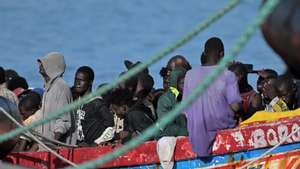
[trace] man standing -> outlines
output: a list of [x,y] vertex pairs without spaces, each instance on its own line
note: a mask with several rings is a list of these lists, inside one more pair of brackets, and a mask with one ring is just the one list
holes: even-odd
[[[213,144],[217,131],[228,128],[235,127],[236,123],[235,118],[234,120],[235,113],[240,112],[241,108],[241,99],[236,77],[232,72],[225,70],[210,86],[193,104],[186,109],[186,113],[188,122],[188,127],[189,137],[194,151],[201,157],[209,156],[211,153]],[[201,81],[215,68],[217,64],[224,56],[224,47],[222,42],[219,38],[213,37],[206,41],[204,51],[201,57],[202,66],[196,67],[189,71],[186,75],[184,83],[183,100],[185,100],[194,90]]]
[[[112,131],[114,124],[114,120],[113,115],[104,101],[101,97],[96,97],[91,99],[89,103],[83,105],[78,109],[76,113],[77,117],[77,127],[78,125],[77,134],[77,139],[79,143],[88,144],[92,144],[99,138],[104,134],[108,135],[109,134],[113,136],[114,133]],[[81,66],[83,67],[78,68],[75,75],[74,84],[72,88],[73,99],[79,99],[91,93],[92,89],[92,86],[94,78],[94,72],[91,67],[85,66]],[[97,141],[97,143],[108,141],[110,140],[101,140],[100,138],[100,142]]]
[[[52,52],[43,57],[38,59],[39,69],[40,74],[42,75],[45,81],[45,91],[42,99],[41,116],[39,116],[43,119],[48,116],[52,113],[71,103],[72,101],[72,95],[70,90],[67,84],[62,77],[65,71],[66,66],[64,58],[62,54],[56,52]],[[60,116],[56,119],[49,122],[39,127],[39,131],[46,137],[58,140],[63,141],[69,144],[76,144],[75,125],[75,117],[73,112],[68,112]]]

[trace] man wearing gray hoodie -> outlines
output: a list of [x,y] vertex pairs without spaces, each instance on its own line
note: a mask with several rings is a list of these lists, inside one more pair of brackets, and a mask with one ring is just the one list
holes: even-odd
[[[67,84],[62,77],[65,71],[66,66],[64,58],[62,54],[56,52],[52,52],[39,59],[38,58],[39,70],[40,74],[42,75],[45,81],[45,92],[42,99],[41,116],[40,114],[41,120],[48,116],[52,113],[71,103],[72,101],[72,95],[70,89]],[[65,142],[69,144],[76,144],[75,120],[75,116],[73,112],[69,112],[64,114],[56,119],[49,122],[40,126],[38,130],[45,136],[49,138],[59,140]]]

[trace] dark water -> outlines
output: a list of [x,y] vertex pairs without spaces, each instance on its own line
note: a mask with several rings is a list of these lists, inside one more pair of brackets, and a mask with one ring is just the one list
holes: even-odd
[[[43,82],[38,72],[38,67],[36,63],[37,58],[51,51],[58,51],[64,53],[67,64],[65,78],[71,86],[73,82],[74,71],[80,66],[88,65],[95,69],[96,75],[96,84],[110,81],[117,77],[120,72],[124,70],[123,59],[129,59],[134,61],[143,60],[152,56],[179,38],[228,2],[224,0],[190,0],[186,1],[178,0],[88,0],[81,1],[63,0],[40,1],[36,0],[0,0],[0,65],[9,68],[15,69],[28,80],[31,86],[35,87],[42,86]],[[257,0],[244,0],[241,4],[223,18],[183,47],[179,49],[162,61],[151,67],[151,73],[155,78],[157,87],[162,83],[158,73],[160,69],[172,55],[179,54],[186,56],[193,66],[199,64],[199,57],[206,39],[212,36],[218,36],[223,39],[227,52],[257,13],[261,2]],[[254,64],[254,68],[272,68],[281,72],[286,68],[265,42],[259,30],[255,35],[240,54],[238,60]],[[252,84],[256,77],[251,75]]]

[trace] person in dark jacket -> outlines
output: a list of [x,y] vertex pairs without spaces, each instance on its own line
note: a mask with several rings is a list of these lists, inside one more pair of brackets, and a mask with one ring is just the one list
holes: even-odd
[[[90,102],[80,107],[77,111],[77,139],[79,143],[93,144],[97,138],[99,138],[108,127],[114,127],[113,114],[110,112],[108,107],[101,97],[97,97],[90,100]],[[75,77],[74,85],[72,88],[72,92],[74,99],[79,99],[84,96],[92,92],[92,86],[94,78],[94,72],[90,67],[86,66],[81,66],[77,71]]]
[[134,136],[141,133],[141,132],[147,128],[152,124],[153,124],[156,118],[156,114],[153,105],[148,97],[154,85],[154,81],[152,77],[148,74],[142,73],[138,75],[138,82],[137,89],[135,95],[136,102],[135,103],[129,110],[126,117],[125,122],[127,121],[128,122],[129,132]]
[[[169,90],[160,97],[158,101],[157,114],[159,119],[161,118],[174,108],[176,104],[180,101],[181,102],[184,77],[186,72],[185,69],[181,68],[176,68],[171,72],[170,79],[170,85]],[[181,113],[174,121],[170,123],[163,129],[162,128],[157,137],[160,138],[164,136],[186,136],[187,134],[186,121],[185,115]]]

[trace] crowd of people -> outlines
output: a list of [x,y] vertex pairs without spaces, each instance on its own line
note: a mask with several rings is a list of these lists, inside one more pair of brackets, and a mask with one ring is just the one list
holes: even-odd
[[[34,132],[41,134],[46,138],[57,140],[71,145],[88,146],[114,144],[122,144],[139,135],[146,129],[171,111],[177,104],[191,95],[198,84],[213,70],[224,55],[224,46],[222,40],[216,37],[212,37],[205,42],[203,51],[199,59],[201,64],[192,67],[185,57],[181,55],[173,56],[159,72],[163,81],[163,87],[154,89],[154,81],[147,68],[128,80],[102,95],[95,97],[74,111],[66,113],[55,119],[34,129]],[[193,150],[201,157],[210,156],[212,147],[217,131],[224,129],[236,127],[239,123],[249,118],[256,112],[262,110],[273,112],[289,111],[298,108],[297,86],[294,79],[287,74],[278,75],[276,71],[271,69],[253,70],[246,64],[239,62],[232,62],[228,67],[208,88],[205,92],[179,115],[165,127],[158,126],[160,130],[151,140],[158,140],[158,154],[168,148],[172,151],[176,142],[176,137],[183,136],[188,136],[193,146]],[[80,99],[92,92],[95,74],[93,69],[88,66],[80,66],[75,73],[73,86],[68,86],[63,77],[66,67],[64,56],[60,53],[53,52],[37,60],[37,65],[44,81],[44,86],[40,88],[30,88],[25,78],[21,77],[13,70],[0,68],[0,106],[10,113],[16,119],[24,125],[29,125],[33,122],[47,117],[52,113],[75,101]],[[19,151],[39,151],[44,149],[31,140],[23,137],[19,137],[0,144],[0,154],[2,158],[10,150]],[[0,113],[0,135],[17,128],[3,113]],[[256,73],[258,77],[256,89],[248,83],[248,73]],[[124,63],[127,70],[123,71],[120,75],[141,63],[126,60]],[[108,84],[99,84],[98,89]]]

